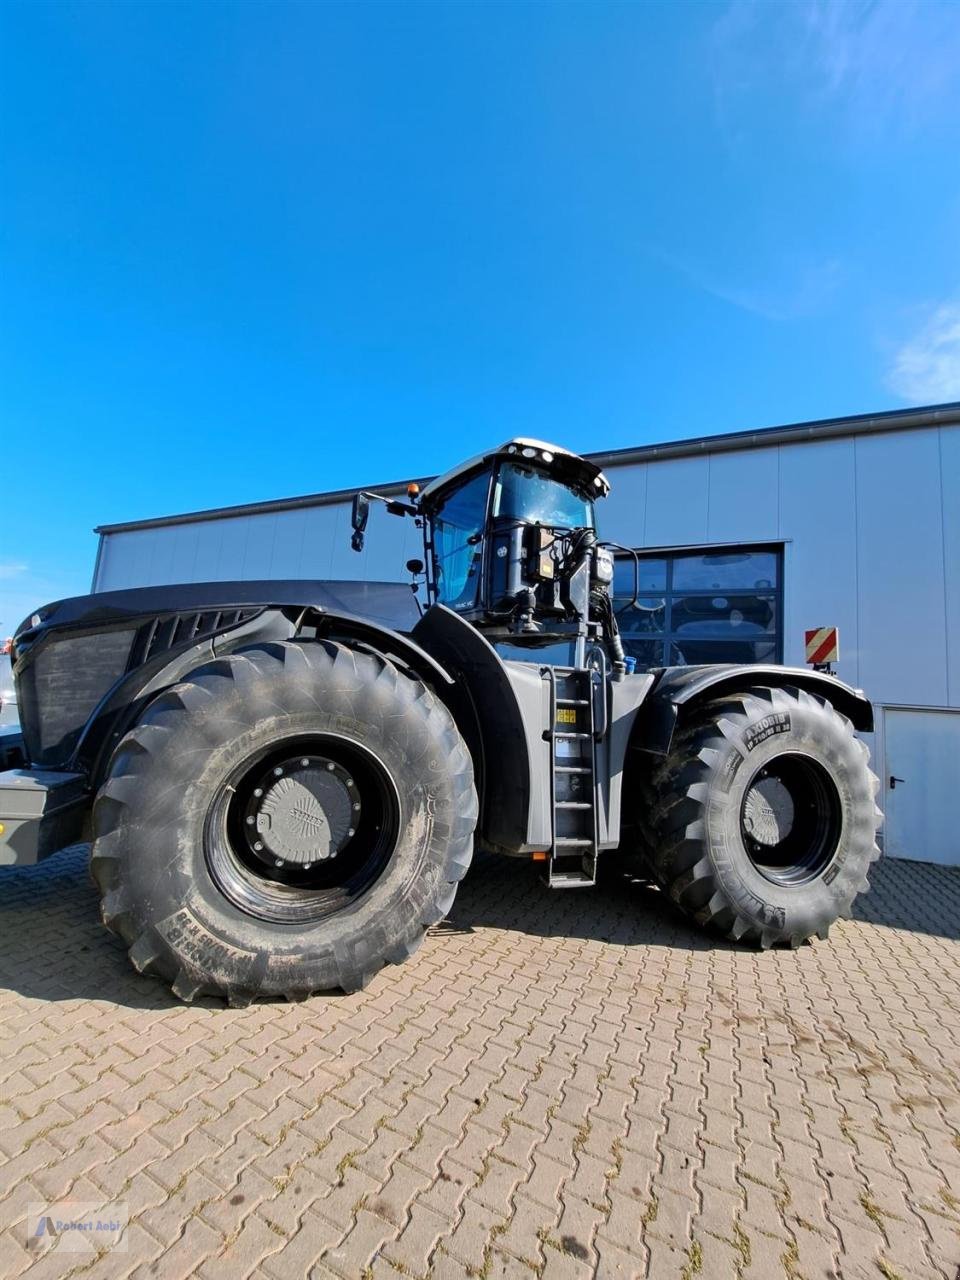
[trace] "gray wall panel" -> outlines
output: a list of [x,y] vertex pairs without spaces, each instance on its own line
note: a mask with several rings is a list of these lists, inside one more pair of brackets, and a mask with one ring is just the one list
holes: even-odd
[[861,681],[876,701],[946,706],[946,631],[939,431],[933,429],[901,435],[862,437],[856,441],[859,577],[859,619],[862,638]]
[[709,479],[707,540],[716,543],[775,539],[778,535],[780,495],[779,466],[779,449],[767,448],[740,454],[713,455],[709,460]]
[[841,660],[837,674],[856,685],[860,682],[859,642],[857,607],[857,540],[854,445],[852,440],[829,440],[814,445],[782,446],[780,464],[780,536],[786,540],[784,574],[784,661],[790,665],[804,664],[804,630],[833,624],[840,628]]
[[946,625],[948,704],[952,707],[960,707],[960,429],[943,427],[940,429],[941,491],[945,571],[944,588]]
[[222,580],[240,579],[243,575],[249,518],[236,518],[222,522],[222,537],[218,554],[219,571],[217,576]]
[[[702,458],[669,460],[651,465],[648,477],[643,541],[642,545],[663,546],[707,542],[709,478],[710,459]],[[614,472],[610,480],[615,487],[618,473]]]
[[278,515],[270,513],[253,517],[247,520],[246,540],[242,575],[245,580],[265,579],[275,576],[273,569],[273,553]]
[[324,507],[303,510],[290,514],[295,517],[301,533],[301,542],[298,558],[290,562],[290,575],[308,579],[347,576],[335,572],[340,544],[343,539],[343,525],[340,507]]
[[[609,497],[597,503],[597,520],[601,536],[630,547],[646,543],[645,520],[647,501],[648,467],[644,464],[617,467],[608,474],[612,489]],[[639,529],[641,543],[637,542]]]
[[193,581],[215,581],[221,578],[221,558],[224,539],[226,522],[217,521],[194,525],[194,536]]

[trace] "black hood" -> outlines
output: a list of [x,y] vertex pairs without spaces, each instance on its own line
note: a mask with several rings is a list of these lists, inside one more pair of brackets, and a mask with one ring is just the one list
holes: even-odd
[[18,627],[16,637],[34,629],[37,616],[42,626],[90,626],[107,625],[137,616],[194,611],[242,609],[276,606],[307,606],[362,617],[392,630],[409,631],[415,626],[419,616],[410,586],[399,583],[301,580],[258,580],[177,584],[119,590],[69,598],[42,606]]

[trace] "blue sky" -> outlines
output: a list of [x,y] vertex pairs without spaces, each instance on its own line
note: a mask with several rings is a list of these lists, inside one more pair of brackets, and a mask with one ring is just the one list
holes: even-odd
[[522,431],[586,450],[960,398],[960,5],[887,0],[816,3],[537,4],[45,3],[7,1],[0,11],[0,410],[3,419],[0,632],[42,601],[87,590],[95,553],[94,524],[440,471],[487,444]]

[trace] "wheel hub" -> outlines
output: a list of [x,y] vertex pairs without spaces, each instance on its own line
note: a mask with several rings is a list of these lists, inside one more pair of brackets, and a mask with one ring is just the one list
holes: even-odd
[[836,783],[825,765],[803,752],[785,752],[767,761],[753,776],[746,786],[740,809],[741,836],[745,852],[756,870],[766,879],[781,886],[809,883],[824,873],[839,848],[843,834],[842,804]]
[[244,832],[252,852],[259,861],[275,868],[286,866],[308,870],[316,863],[335,858],[354,835],[360,818],[361,805],[356,781],[344,767],[326,757],[313,755],[279,762],[267,771],[257,782],[244,813]]
[[744,803],[743,822],[745,830],[754,841],[766,847],[773,847],[785,840],[792,830],[794,821],[794,804],[790,792],[781,780],[775,777],[765,777],[756,782],[747,793]]

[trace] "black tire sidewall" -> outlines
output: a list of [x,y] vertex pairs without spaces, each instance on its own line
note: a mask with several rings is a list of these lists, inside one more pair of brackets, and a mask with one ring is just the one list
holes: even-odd
[[[865,873],[874,853],[874,792],[862,750],[837,712],[812,697],[793,697],[774,689],[772,700],[745,699],[746,716],[720,715],[722,736],[705,789],[703,819],[713,872],[719,887],[736,911],[759,927],[791,936],[812,936],[846,910],[863,884]],[[779,884],[764,876],[752,861],[743,841],[741,813],[745,793],[759,770],[785,752],[806,757],[821,767],[835,787],[840,813],[840,832],[836,852],[818,875],[803,884]]]
[[[400,958],[418,942],[433,904],[444,896],[448,880],[447,851],[463,828],[462,779],[452,775],[450,763],[452,720],[425,689],[365,655],[349,655],[355,661],[321,662],[321,683],[296,665],[256,652],[236,655],[243,679],[226,678],[214,667],[198,670],[189,680],[194,695],[179,707],[161,699],[142,721],[170,732],[155,735],[147,767],[138,769],[138,786],[121,834],[130,846],[123,855],[123,890],[134,914],[134,932],[153,929],[171,955],[168,966],[204,978],[204,988],[255,989],[260,995],[280,995],[292,988],[315,990],[355,986],[388,959]],[[336,913],[314,924],[289,924],[252,917],[229,900],[215,882],[207,862],[205,828],[217,791],[242,762],[285,740],[315,735],[344,739],[371,758],[393,782],[398,810],[397,842],[376,882]],[[115,766],[124,767],[122,745]]]

